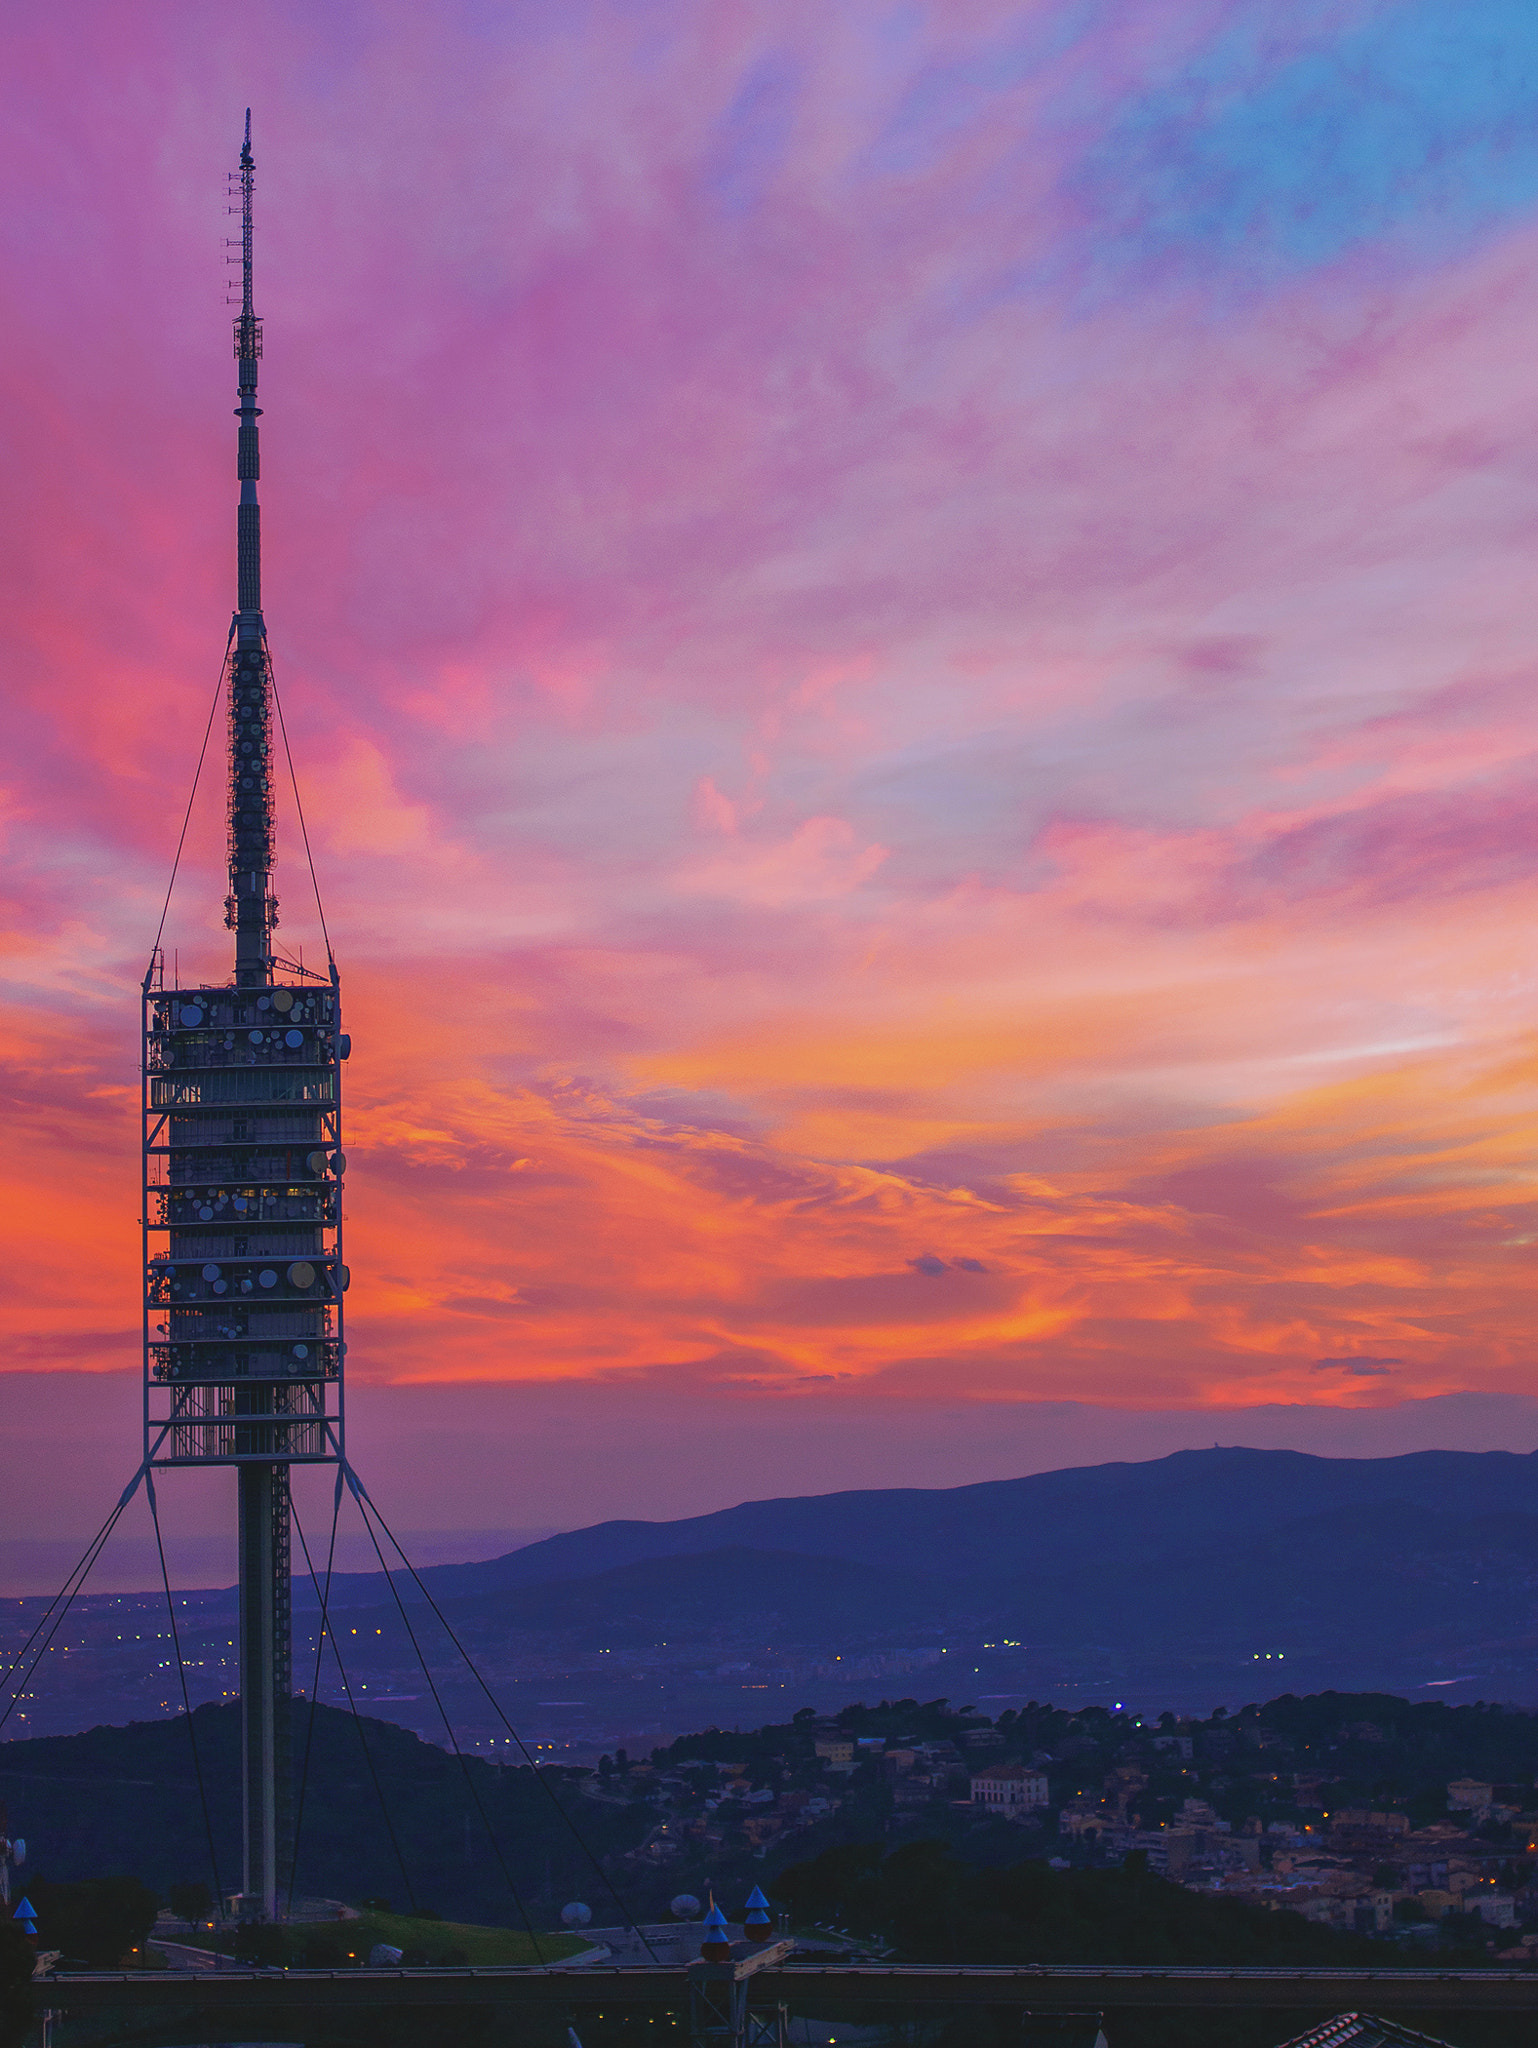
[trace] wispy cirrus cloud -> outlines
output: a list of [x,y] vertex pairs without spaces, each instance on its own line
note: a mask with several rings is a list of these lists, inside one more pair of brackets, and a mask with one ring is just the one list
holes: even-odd
[[[148,22],[104,1],[58,9],[12,64],[0,161],[23,201],[0,227],[10,298],[0,580],[8,706],[5,1065],[16,1133],[1,1188],[15,1263],[1,1306],[15,1362],[132,1363],[135,993],[216,673],[230,583],[229,359],[218,299],[222,166],[247,97],[258,106],[269,617],[355,1030],[350,1240],[359,1373],[402,1383],[566,1380],[767,1401],[811,1385],[843,1398],[1170,1406],[1385,1402],[1531,1384],[1532,798],[1538,646],[1528,568],[1538,530],[1538,189],[1516,99],[1531,28],[1493,3],[1457,27],[1431,5],[1275,10],[974,5],[931,16],[820,9],[375,10],[369,23],[262,3],[259,32],[178,6]],[[218,795],[203,793],[170,934],[190,972],[223,968]],[[284,820],[284,933],[315,945],[292,821]]]

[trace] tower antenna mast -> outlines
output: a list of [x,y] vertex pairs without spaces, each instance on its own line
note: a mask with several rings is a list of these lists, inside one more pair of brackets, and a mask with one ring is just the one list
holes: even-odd
[[152,1467],[237,1467],[244,1917],[274,1920],[291,1873],[291,1732],[290,1467],[340,1461],[343,1455],[344,1266],[341,1203],[341,1066],[351,1046],[341,1027],[339,975],[309,973],[275,953],[274,694],[262,604],[257,387],[263,337],[253,298],[253,163],[250,110],[230,196],[239,200],[241,295],[233,330],[238,392],[236,606],[228,640],[228,925],[235,937],[230,980],[166,989],[159,951],[143,987],[144,1456]]
[[260,472],[257,420],[262,410],[256,405],[257,365],[262,353],[262,325],[254,313],[253,243],[254,161],[251,148],[251,114],[248,108],[238,172],[241,224],[242,307],[235,325],[235,352],[239,365],[239,438],[237,472],[241,492],[237,514],[237,573],[238,619],[251,621],[259,634],[261,626],[261,576],[260,511],[256,487]]

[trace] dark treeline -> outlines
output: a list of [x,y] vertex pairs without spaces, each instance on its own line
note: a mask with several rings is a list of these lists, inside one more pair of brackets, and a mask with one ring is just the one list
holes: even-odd
[[[835,1924],[891,1947],[891,1960],[924,1964],[1069,1963],[1385,1967],[1381,1945],[1310,1924],[1300,1916],[1198,1895],[1149,1874],[1137,1854],[1118,1870],[1053,1871],[1040,1859],[988,1870],[966,1864],[945,1844],[918,1841],[887,1852],[875,1845],[842,1846],[779,1874],[775,1893],[800,1921]],[[1269,2048],[1304,2030],[1308,2015],[1242,2014],[1118,2014],[1105,2023],[1112,2048]],[[1425,2032],[1476,2048],[1531,2048],[1531,2019],[1447,2019],[1429,2012],[1410,2017]],[[992,2048],[992,2041],[1020,2041],[1019,2024],[970,2013],[947,2027],[943,2048]],[[873,2005],[863,2017],[878,2023],[883,2016]]]
[[[636,1916],[661,1912],[674,1892],[713,1883],[727,1902],[791,1864],[846,1842],[889,1841],[896,1830],[948,1841],[964,1861],[989,1866],[1018,1860],[1037,1843],[1017,1827],[956,1812],[950,1800],[966,1781],[937,1789],[929,1809],[896,1817],[891,1786],[874,1759],[835,1781],[823,1775],[813,1744],[830,1726],[809,1712],[753,1731],[706,1729],[652,1752],[650,1772],[610,1759],[595,1773],[465,1764],[400,1727],[319,1707],[305,1786],[296,1891],[322,1897],[388,1896],[402,1910],[426,1905],[452,1919],[520,1925],[502,1863],[535,1925],[554,1927],[567,1900],[587,1900],[599,1921],[619,1916],[609,1884]],[[1538,1716],[1501,1706],[1410,1703],[1388,1695],[1321,1693],[1181,1723],[1192,1756],[1152,1746],[1175,1722],[1144,1726],[1128,1715],[1034,1704],[993,1721],[940,1699],[850,1706],[831,1720],[842,1733],[954,1743],[962,1759],[982,1736],[991,1759],[1049,1756],[1053,1803],[1096,1789],[1119,1760],[1136,1753],[1148,1777],[1138,1801],[1144,1827],[1169,1819],[1195,1790],[1238,1826],[1248,1817],[1308,1824],[1330,1805],[1403,1809],[1416,1824],[1445,1815],[1447,1781],[1465,1774],[1513,1789],[1513,1804],[1529,1804],[1538,1766]],[[234,1888],[239,1872],[238,1713],[233,1704],[199,1707],[192,1718],[215,1843],[211,1859],[184,1717],[0,1747],[0,1792],[33,1843],[36,1867],[57,1882],[131,1873],[166,1899],[178,1881]],[[758,1790],[821,1789],[838,1799],[837,1810],[753,1855],[739,1809],[728,1802],[709,1815],[709,1841],[690,1831],[713,1787],[697,1764],[736,1769]],[[635,1854],[660,1817],[658,1780],[688,1778],[669,1861],[655,1864]],[[1055,1815],[1046,1813],[1036,1836],[1055,1838]],[[301,1756],[309,1709],[296,1712]]]
[[[830,1725],[809,1713],[751,1731],[708,1729],[653,1751],[650,1783],[634,1767],[601,1766],[604,1800],[581,1796],[582,1773],[465,1763],[397,1725],[317,1708],[300,1837],[297,1891],[323,1897],[390,1896],[398,1906],[429,1905],[449,1918],[502,1921],[512,1905],[481,1811],[535,1924],[554,1926],[567,1899],[587,1898],[601,1919],[616,1909],[595,1872],[595,1861],[638,1913],[704,1881],[744,1888],[826,1846],[887,1838],[895,1825],[891,1790],[874,1760],[833,1784],[822,1778],[813,1750]],[[1447,1781],[1464,1774],[1523,1792],[1538,1776],[1538,1716],[1506,1707],[1409,1702],[1388,1695],[1325,1693],[1180,1723],[1193,1755],[1152,1747],[1173,1716],[1152,1727],[1100,1708],[1069,1711],[1038,1703],[994,1721],[940,1699],[850,1706],[831,1720],[843,1733],[954,1742],[963,1758],[980,1733],[993,1759],[1050,1755],[1053,1803],[1097,1788],[1118,1760],[1136,1752],[1149,1774],[1139,1805],[1145,1827],[1167,1818],[1196,1789],[1226,1818],[1317,1822],[1321,1806],[1401,1808],[1418,1824],[1445,1815]],[[210,1704],[192,1716],[215,1845],[210,1858],[185,1718],[9,1743],[0,1748],[0,1790],[34,1845],[39,1867],[58,1881],[129,1872],[168,1898],[171,1884],[195,1879],[233,1889],[239,1868],[237,1708]],[[666,1868],[650,1868],[630,1855],[658,1820],[656,1778],[694,1762],[739,1767],[756,1788],[821,1787],[841,1802],[817,1827],[753,1857],[730,1807],[713,1815],[710,1845],[688,1839]],[[952,1842],[964,1859],[987,1864],[1019,1858],[1020,1832],[953,1812],[949,1788],[905,1826]],[[295,1713],[301,1756],[310,1710]]]
[[[295,1889],[298,1894],[349,1899],[385,1894],[403,1909],[426,1905],[448,1917],[515,1926],[520,1920],[482,1814],[535,1921],[555,1926],[564,1901],[601,1890],[586,1850],[615,1868],[651,1823],[650,1809],[582,1801],[560,1775],[457,1758],[392,1723],[362,1719],[322,1706],[316,1710],[299,1839]],[[214,1843],[211,1855],[185,1718],[6,1745],[0,1752],[0,1787],[14,1815],[25,1814],[36,1867],[60,1881],[129,1871],[169,1901],[172,1886],[194,1880],[225,1891],[238,1888],[240,1871],[238,1707],[220,1704],[197,1708],[192,1719]],[[309,1709],[296,1712],[298,1764],[302,1761]],[[561,1816],[576,1807],[581,1843]]]
[[[1034,1702],[994,1720],[946,1701],[891,1700],[744,1730],[704,1729],[656,1750],[644,1763],[618,1754],[593,1771],[500,1769],[478,1758],[461,1761],[395,1725],[316,1710],[295,1889],[301,1894],[438,1912],[446,1919],[553,1928],[567,1899],[588,1901],[596,1919],[662,1917],[674,1891],[712,1888],[729,1911],[755,1882],[799,1922],[835,1923],[916,1961],[1412,1962],[1417,1957],[1235,1901],[1202,1896],[1151,1876],[1133,1856],[1120,1868],[1093,1868],[1098,1852],[1057,1835],[1055,1805],[1096,1789],[1129,1756],[1140,1761],[1140,1824],[1155,1827],[1195,1791],[1237,1826],[1248,1817],[1316,1827],[1328,1806],[1400,1809],[1418,1825],[1446,1814],[1448,1781],[1465,1775],[1494,1784],[1528,1807],[1538,1768],[1538,1715],[1496,1705],[1452,1706],[1375,1694],[1318,1693],[1179,1722]],[[136,1931],[149,1905],[200,1885],[233,1887],[239,1870],[236,1707],[219,1704],[178,1719],[7,1744],[0,1752],[0,1789],[35,1848],[29,1883],[57,1928],[67,1885],[131,1878],[139,1922],[58,1943],[92,1961]],[[832,1775],[814,1747],[831,1733],[934,1744],[955,1754],[957,1774],[922,1807],[899,1806],[878,1754],[858,1751],[854,1769]],[[1053,1808],[1024,1827],[955,1806],[970,1758],[1050,1759]],[[1306,2020],[1116,2018],[1112,2048],[1273,2048]],[[792,1792],[828,1794],[830,1810],[755,1849],[749,1831],[754,1813],[796,1809]],[[1504,2048],[1522,2035],[1500,2020],[1420,2020],[1422,2027],[1465,2048]],[[658,2036],[659,2025],[588,2015],[580,2032],[587,2048]],[[442,2036],[471,2048],[498,2038],[491,2016],[466,2015]],[[1505,1822],[1486,1823],[1516,1884],[1532,1869]],[[188,1735],[195,1733],[215,1840],[210,1859]],[[319,2016],[304,2037],[318,2048],[339,2048],[351,2037]],[[957,2019],[954,2040],[989,2048],[989,2020]],[[641,1852],[664,1818],[680,1847],[659,1859]],[[773,1796],[763,1804],[723,1796],[730,1783]],[[1459,1965],[1489,1960],[1481,1944],[1457,1955]],[[310,1710],[297,1712],[301,1754]],[[429,2024],[412,2045],[437,2042]]]

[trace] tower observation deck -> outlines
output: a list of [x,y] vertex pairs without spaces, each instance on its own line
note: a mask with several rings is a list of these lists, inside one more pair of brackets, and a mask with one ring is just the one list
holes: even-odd
[[340,980],[333,960],[324,976],[287,960],[275,950],[274,694],[261,591],[257,383],[263,331],[253,310],[252,161],[249,112],[238,172],[242,298],[233,333],[238,372],[237,604],[227,646],[228,885],[225,920],[235,939],[229,980],[168,988],[158,947],[143,988],[144,1459],[151,1468],[237,1467],[244,1912],[275,1919],[291,1853],[290,1467],[338,1461],[342,1458],[346,1267],[343,1263],[341,1073],[351,1047],[342,1027]]

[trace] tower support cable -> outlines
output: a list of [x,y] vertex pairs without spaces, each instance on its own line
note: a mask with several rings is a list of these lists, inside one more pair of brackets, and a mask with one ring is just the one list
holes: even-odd
[[329,967],[335,967],[318,878],[311,850],[295,767],[288,739],[276,674],[264,624],[262,631],[262,643],[267,655],[267,667],[288,771],[321,930]]
[[533,1947],[536,1961],[543,1967],[546,1960],[521,1895],[513,1878],[458,1740],[429,1665],[416,1636],[361,1497],[355,1492],[361,1516],[405,1630],[441,1719],[452,1751],[459,1763],[466,1790],[475,1806],[517,1910]]
[[[287,1897],[288,1913],[291,1919],[297,1874],[298,1857],[318,1706],[321,1669],[329,1623],[328,1607],[342,1494],[342,1478],[338,1471],[333,1497],[333,1507],[323,1588],[312,1570],[311,1576],[319,1608],[319,1619],[310,1691],[310,1710],[307,1720],[305,1744],[295,1806],[295,1818]],[[300,1529],[295,1511],[295,1529]],[[304,1551],[303,1537],[300,1531],[301,1547]]]
[[423,1598],[526,1763],[617,1908],[623,1924],[636,1935],[654,1962],[660,1960],[640,1925],[633,1918],[613,1883],[575,1822],[549,1784],[470,1655],[421,1578],[353,1468],[343,1460],[343,1473],[361,1508],[365,1507],[375,1518]]
[[170,1625],[196,1783],[200,1804],[214,1885],[214,1894],[222,1919],[224,1892],[220,1876],[212,1822],[191,1705],[184,1661],[163,1542],[152,1471],[145,1474],[146,1495],[152,1518]]
[[52,1597],[27,1638],[0,1679],[0,1687],[7,1687],[26,1660],[38,1637],[48,1625],[60,1601],[68,1597],[72,1600],[78,1588],[75,1583],[77,1577],[83,1582],[122,1511],[123,1504],[119,1503],[98,1530],[58,1591]]
[[[382,1785],[335,1635],[326,1622],[323,1608],[322,1613],[324,1639],[329,1640],[366,1767],[378,1801],[382,1818],[400,1871],[410,1907],[415,1914],[418,1903],[408,1869],[384,1794]],[[294,1528],[313,1584],[320,1598],[319,1581],[314,1569],[298,1513],[296,1508],[293,1512]],[[294,1860],[297,1866],[297,1841]]]
[[150,965],[146,978],[146,987],[154,971],[154,964],[159,954],[161,942],[210,738],[224,688],[230,649],[235,637],[235,627],[232,623],[214,692],[174,856],[168,885],[150,955]]
[[[35,1677],[41,1662],[91,1571],[148,1469],[147,1461],[138,1470],[104,1523],[30,1635],[1,1682],[8,1688],[36,1643],[36,1652],[17,1689],[12,1690],[9,1702],[0,1714],[1,1730]],[[52,1624],[40,1645],[36,1640],[52,1615]]]

